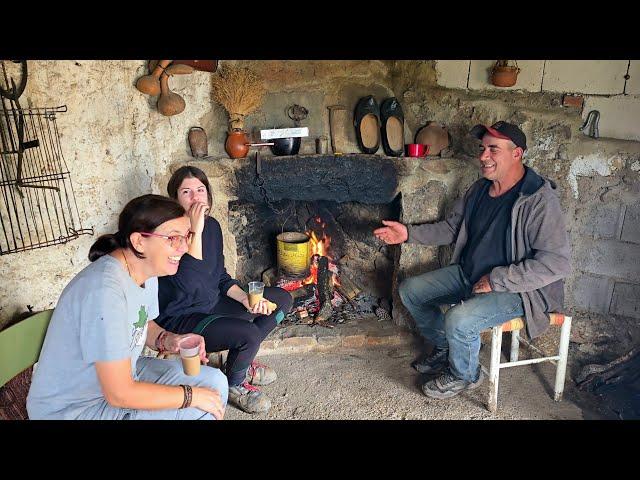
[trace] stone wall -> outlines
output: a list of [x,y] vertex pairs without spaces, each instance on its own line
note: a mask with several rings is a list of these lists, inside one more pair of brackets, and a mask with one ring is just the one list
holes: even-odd
[[[527,135],[529,148],[525,155],[526,163],[558,184],[571,240],[573,272],[567,281],[566,302],[568,310],[577,314],[572,336],[586,354],[618,355],[640,339],[640,234],[638,230],[638,211],[640,204],[640,142],[640,132],[628,133],[640,125],[640,115],[635,106],[639,99],[633,72],[637,70],[637,62],[572,62],[518,61],[522,71],[516,86],[503,89],[489,85],[487,71],[490,61],[437,61],[411,62],[399,61],[394,64],[394,91],[404,102],[407,124],[412,133],[430,120],[445,123],[451,132],[453,156],[471,161],[476,151],[476,142],[464,134],[476,123],[490,123],[502,119],[519,124]],[[580,130],[587,112],[595,102],[618,106],[619,112],[601,109],[600,138],[596,139],[586,136]],[[585,105],[581,108],[563,106],[563,93],[585,94]],[[629,70],[630,79],[623,78]]]
[[[29,78],[26,89],[20,99],[23,106],[42,107],[66,105],[69,112],[60,114],[57,121],[64,158],[71,175],[82,226],[96,229],[94,237],[83,236],[66,244],[0,256],[0,276],[3,280],[0,292],[0,328],[30,305],[35,310],[52,308],[65,285],[88,263],[87,252],[98,235],[116,231],[118,213],[130,198],[146,193],[164,193],[171,166],[176,167],[191,160],[187,137],[190,126],[202,126],[209,137],[209,154],[214,158],[223,156],[228,121],[225,111],[211,100],[211,73],[203,72],[171,77],[169,87],[185,99],[187,109],[179,115],[166,118],[156,111],[155,100],[135,90],[136,79],[145,74],[147,61],[85,60],[69,61],[29,61]],[[321,132],[328,136],[328,105],[339,103],[355,104],[358,98],[371,92],[381,96],[392,96],[390,82],[392,62],[372,61],[242,61],[265,79],[268,92],[261,110],[246,119],[246,127],[251,130],[255,126],[293,126],[284,109],[294,103],[306,106],[310,113],[305,123],[316,136]],[[226,208],[214,194],[214,209],[227,233]],[[235,263],[234,251],[226,235],[225,246],[231,274]],[[314,137],[302,141],[301,154],[314,152]],[[356,152],[355,133],[349,140]],[[225,185],[216,185],[213,177],[214,187],[224,189]]]
[[[339,157],[318,155],[301,157],[275,157],[264,161],[263,170],[265,184],[274,201],[285,199],[355,201],[366,203],[388,203],[400,198],[401,222],[416,223],[435,221],[442,217],[444,210],[478,178],[477,170],[471,162],[454,158],[436,158],[428,159],[379,157],[374,159],[364,155],[346,155]],[[448,263],[447,248],[409,244],[397,246],[386,246],[374,239],[373,244],[384,252],[371,249],[368,254],[393,258],[394,268],[392,280],[393,318],[396,324],[412,327],[413,322],[409,314],[402,306],[397,293],[397,285],[405,278]],[[201,169],[217,184],[216,203],[212,210],[215,217],[228,223],[230,214],[229,203],[241,196],[243,200],[260,201],[257,188],[251,186],[253,172],[247,170],[247,160],[219,159],[215,161],[195,161],[189,163]],[[227,267],[233,271],[243,258],[240,252],[258,249],[238,245],[241,232],[223,227],[225,238],[225,254]],[[315,167],[315,173],[308,175],[309,189],[305,192],[300,191],[301,171],[291,166],[291,162],[304,162]],[[371,175],[366,166],[376,165],[380,179],[385,179],[387,184],[365,190],[362,185],[371,185],[373,180],[362,178]],[[327,186],[325,193],[317,187],[328,179],[335,178],[338,170],[347,168],[356,176],[343,175],[342,182]],[[287,170],[291,172],[291,191],[287,192],[276,178],[285,175]],[[254,229],[253,220],[243,213],[239,218],[233,218],[234,223]],[[331,166],[322,167],[321,162],[333,162]]]
[[[343,104],[352,109],[360,96],[372,94],[380,101],[389,96],[397,95],[405,111],[407,143],[427,120],[445,123],[452,137],[447,162],[424,161],[417,167],[447,178],[436,184],[408,169],[402,182],[433,200],[422,204],[403,198],[404,222],[430,221],[441,218],[451,201],[478,175],[474,168],[477,143],[466,134],[471,125],[505,119],[520,124],[528,137],[530,147],[525,157],[529,165],[558,183],[572,241],[574,272],[568,280],[567,305],[576,312],[585,312],[574,325],[574,340],[606,336],[620,341],[602,344],[602,349],[621,349],[638,338],[638,304],[640,277],[638,266],[638,211],[640,164],[640,144],[629,129],[640,124],[634,104],[638,92],[637,61],[618,66],[584,65],[582,70],[568,64],[540,61],[520,62],[522,83],[504,90],[488,86],[486,68],[480,61],[242,61],[264,77],[269,91],[262,109],[246,119],[247,129],[293,125],[283,111],[294,102],[310,109],[305,125],[310,127],[310,137],[303,140],[300,153],[313,153],[315,136],[329,134],[328,105]],[[0,325],[31,304],[36,310],[53,307],[64,285],[87,263],[86,253],[98,234],[115,231],[118,212],[130,198],[148,192],[162,193],[172,169],[191,160],[186,134],[191,126],[201,125],[208,134],[210,161],[202,162],[214,185],[214,214],[221,222],[225,236],[225,252],[229,271],[233,274],[236,261],[232,232],[228,232],[228,201],[233,199],[238,184],[231,173],[246,164],[246,160],[223,160],[227,124],[224,110],[211,102],[211,73],[201,72],[171,78],[171,88],[185,98],[187,109],[175,117],[164,117],[155,111],[155,101],[134,89],[135,80],[145,73],[145,60],[135,61],[29,61],[30,77],[22,100],[34,106],[68,105],[68,113],[58,115],[62,149],[71,174],[83,226],[95,228],[95,237],[83,237],[63,245],[0,257],[0,275],[4,280],[0,295]],[[402,245],[398,259],[400,276],[445,262],[447,249]],[[587,108],[601,101],[618,108],[611,116],[601,105],[601,139],[592,139],[579,131]],[[585,89],[585,107],[562,107],[563,91],[578,93]],[[358,152],[353,128],[348,128],[348,152]],[[615,117],[620,110],[628,131],[617,127]],[[450,169],[448,161],[465,167]]]

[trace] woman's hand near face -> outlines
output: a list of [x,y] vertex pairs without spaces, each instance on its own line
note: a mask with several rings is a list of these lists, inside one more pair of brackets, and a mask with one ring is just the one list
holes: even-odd
[[207,214],[209,207],[206,203],[196,202],[192,204],[187,213],[190,219],[191,225],[191,231],[193,231],[195,235],[201,235],[204,229],[206,212]]

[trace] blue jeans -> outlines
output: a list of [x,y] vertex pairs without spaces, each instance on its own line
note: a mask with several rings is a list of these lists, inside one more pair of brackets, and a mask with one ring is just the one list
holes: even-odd
[[[218,369],[203,365],[200,374],[196,376],[186,376],[183,371],[181,360],[170,360],[147,357],[139,357],[136,366],[139,381],[144,382],[171,385],[187,384],[193,386],[199,386],[217,390],[222,398],[222,402],[226,407],[228,396],[228,388],[227,379],[223,373]],[[86,420],[121,420],[125,419],[134,420],[215,420],[212,414],[194,407],[184,409],[138,410],[114,407],[103,400],[98,404],[85,410],[79,419]]]
[[[466,381],[472,382],[478,380],[479,372],[480,331],[499,325],[512,318],[525,315],[520,294],[507,292],[494,292],[479,294],[472,294],[472,285],[458,264],[443,268],[405,279],[399,286],[399,295],[403,303],[411,314],[422,336],[440,348],[449,348],[449,366],[454,375]],[[438,306],[442,304],[457,304],[444,314]]]

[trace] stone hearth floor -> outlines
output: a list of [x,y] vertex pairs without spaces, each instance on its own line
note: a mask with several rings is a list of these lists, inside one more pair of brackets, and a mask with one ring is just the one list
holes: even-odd
[[[278,354],[295,354],[313,351],[324,352],[335,350],[379,346],[418,345],[421,341],[406,328],[400,327],[388,320],[380,321],[374,314],[362,316],[356,319],[350,320],[341,324],[328,322],[333,328],[316,325],[297,324],[284,322],[275,328],[262,343],[256,356],[262,356]],[[227,351],[209,354],[210,366],[218,367],[221,358],[226,358]],[[155,357],[157,353],[146,346],[142,355]],[[179,359],[179,354],[169,354],[165,358]]]
[[375,315],[371,314],[339,324],[331,322],[326,323],[334,328],[317,325],[282,323],[273,330],[262,343],[258,355],[266,355],[286,353],[299,353],[311,351],[326,351],[340,347],[351,348],[386,345],[399,345],[412,343],[416,337],[407,329],[397,326],[388,320],[380,321]]

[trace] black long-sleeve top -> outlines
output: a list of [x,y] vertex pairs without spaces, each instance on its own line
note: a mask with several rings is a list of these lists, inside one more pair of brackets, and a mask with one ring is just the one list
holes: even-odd
[[202,235],[202,248],[203,260],[198,260],[186,252],[181,259],[178,271],[175,275],[159,277],[159,303],[160,315],[155,321],[162,327],[170,331],[178,331],[181,325],[194,319],[200,319],[204,315],[211,315],[221,295],[225,295],[231,286],[240,283],[227,273],[224,265],[223,244],[221,228],[219,222],[211,217],[206,217],[204,229]]

